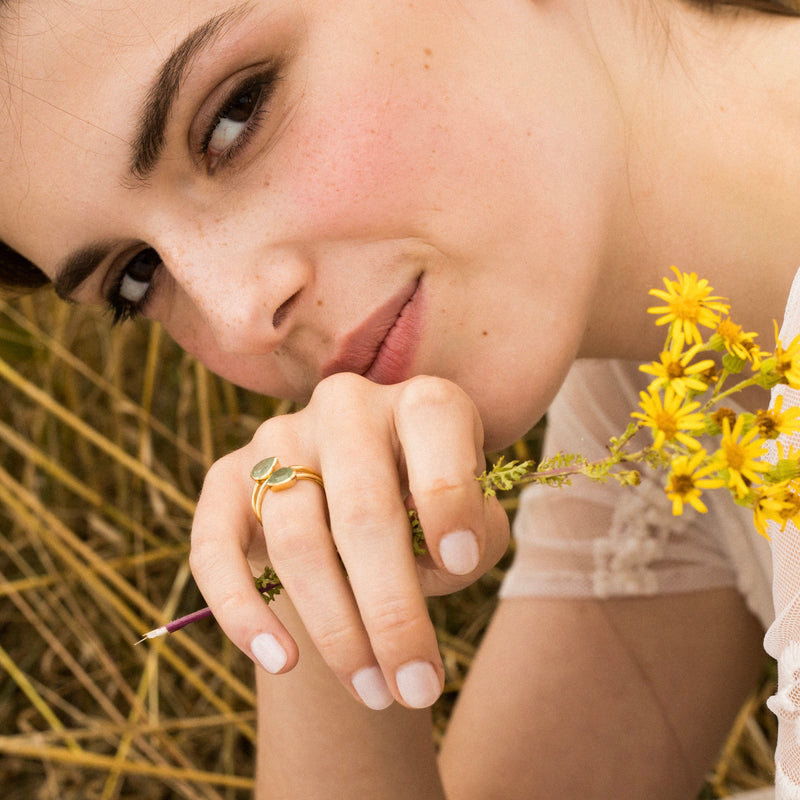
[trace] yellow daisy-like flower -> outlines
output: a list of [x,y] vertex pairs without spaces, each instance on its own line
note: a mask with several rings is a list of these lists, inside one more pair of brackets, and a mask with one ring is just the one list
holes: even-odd
[[779,394],[773,408],[768,410],[761,409],[756,412],[755,421],[760,436],[765,439],[775,439],[781,434],[789,434],[800,431],[800,407],[791,407],[783,412],[782,406],[784,397]]
[[780,375],[782,382],[787,383],[792,389],[800,389],[800,334],[794,338],[786,349],[784,349],[778,337],[777,323],[775,323],[776,341],[776,346],[774,355],[775,359],[775,370]]
[[767,528],[767,522],[773,521],[780,525],[782,531],[789,521],[793,521],[797,526],[800,522],[800,498],[797,493],[796,481],[788,481],[783,483],[760,487],[753,508],[755,526],[759,533],[766,538],[770,538]]
[[691,364],[692,360],[703,345],[697,343],[683,354],[684,339],[681,332],[677,332],[672,338],[668,349],[660,354],[660,363],[654,362],[648,365],[642,365],[638,368],[643,372],[655,376],[655,380],[651,383],[651,387],[657,389],[662,387],[671,386],[680,398],[684,398],[689,390],[700,393],[704,392],[708,387],[708,376],[715,365],[713,360],[707,359]]
[[751,361],[756,369],[760,366],[762,356],[766,355],[754,342],[758,334],[753,332],[743,332],[742,327],[732,321],[729,316],[719,321],[715,334],[711,341],[712,346],[719,346],[719,350],[723,347],[732,355],[744,361]]
[[719,315],[728,313],[729,307],[720,297],[711,295],[712,290],[706,279],[699,279],[695,273],[681,273],[674,265],[672,269],[678,280],[664,279],[666,290],[654,289],[650,290],[650,294],[663,300],[667,305],[647,308],[649,313],[664,315],[656,321],[656,325],[669,324],[671,336],[680,330],[685,340],[689,344],[703,342],[697,325],[715,329],[719,322]]
[[699,402],[684,403],[682,399],[671,386],[667,386],[662,399],[658,391],[651,387],[645,392],[640,392],[640,406],[644,412],[633,412],[631,416],[640,421],[640,426],[650,427],[654,438],[654,449],[660,451],[666,442],[678,441],[694,451],[700,448],[699,442],[687,434],[688,431],[702,430],[705,426],[704,415],[695,411],[701,406]]
[[759,431],[756,425],[742,436],[745,415],[739,415],[732,429],[728,418],[722,419],[722,438],[720,448],[714,460],[717,470],[728,470],[727,486],[739,497],[745,497],[750,490],[750,484],[760,482],[762,473],[768,471],[770,465],[760,460],[764,450],[764,444],[758,437]]
[[724,486],[725,482],[719,478],[713,478],[705,477],[717,471],[713,464],[702,464],[706,456],[706,451],[702,449],[694,453],[691,458],[685,454],[672,459],[670,464],[671,470],[665,491],[673,504],[672,510],[674,515],[681,515],[685,504],[689,504],[700,513],[707,513],[707,508],[700,498],[702,489]]

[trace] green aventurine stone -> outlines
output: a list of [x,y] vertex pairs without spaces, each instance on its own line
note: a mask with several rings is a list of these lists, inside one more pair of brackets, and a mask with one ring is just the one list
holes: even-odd
[[277,462],[277,457],[269,457],[258,462],[251,470],[251,478],[256,481],[259,481],[267,477],[274,468],[274,467]]
[[270,487],[277,487],[292,480],[295,476],[294,470],[290,467],[284,467],[274,471],[269,477],[266,482]]

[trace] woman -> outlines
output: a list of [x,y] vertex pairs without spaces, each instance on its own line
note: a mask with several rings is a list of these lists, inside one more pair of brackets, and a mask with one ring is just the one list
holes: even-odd
[[[586,591],[537,583],[537,533],[497,612],[436,762],[427,710],[441,692],[443,671],[423,596],[463,588],[495,562],[507,547],[508,524],[498,502],[484,500],[473,476],[483,468],[483,452],[512,442],[544,414],[576,359],[651,359],[663,342],[645,312],[646,294],[674,264],[702,273],[731,303],[745,329],[766,332],[781,314],[800,259],[800,84],[800,25],[780,2],[715,3],[437,0],[415,4],[368,0],[277,0],[63,4],[46,0],[9,0],[2,4],[3,100],[0,231],[7,284],[51,283],[66,300],[108,304],[118,320],[145,313],[214,371],[252,390],[308,402],[301,413],[266,422],[252,441],[216,464],[207,476],[192,534],[192,565],[198,584],[228,636],[256,662],[263,724],[258,778],[265,797],[688,798],[695,793],[759,667],[765,614],[739,578],[746,565],[722,549],[711,562],[688,554],[693,579],[683,584]],[[607,362],[589,387],[580,361],[554,413],[577,400],[598,417],[555,425],[556,438],[582,422],[601,438],[632,410],[614,389],[632,370]],[[580,489],[544,512],[558,539],[602,537],[613,516]],[[252,467],[269,455],[301,468],[301,480],[286,492],[265,492],[251,509]],[[268,555],[290,596],[267,608],[251,584]],[[416,561],[409,547],[407,504],[419,510],[430,556]],[[711,531],[723,523],[714,514],[699,523]]]

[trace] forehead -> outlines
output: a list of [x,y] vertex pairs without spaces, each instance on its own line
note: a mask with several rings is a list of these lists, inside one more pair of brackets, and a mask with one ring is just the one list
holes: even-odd
[[102,187],[123,181],[138,116],[160,67],[188,33],[216,18],[237,20],[262,4],[201,1],[170,3],[141,0],[131,2],[70,2],[23,0],[4,8],[0,32],[0,103],[4,111],[0,125],[0,238],[40,265],[44,259],[25,240],[24,232],[35,228],[38,220],[48,215],[48,209],[69,206],[79,216],[84,196],[79,187]]

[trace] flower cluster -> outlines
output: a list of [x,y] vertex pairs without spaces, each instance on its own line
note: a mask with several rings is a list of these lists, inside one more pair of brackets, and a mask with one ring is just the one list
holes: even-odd
[[[644,463],[667,470],[665,489],[675,515],[682,514],[687,505],[701,513],[708,511],[702,497],[704,490],[726,488],[736,503],[752,509],[757,530],[767,536],[767,520],[773,520],[784,527],[788,519],[800,524],[800,451],[785,452],[781,442],[775,442],[776,464],[767,460],[768,442],[783,434],[800,433],[800,408],[783,408],[783,399],[779,394],[772,409],[737,413],[723,402],[746,387],[757,386],[767,390],[781,383],[800,390],[800,335],[785,347],[779,340],[776,325],[774,352],[763,351],[756,342],[757,333],[746,332],[730,318],[730,307],[723,297],[715,296],[707,281],[673,268],[675,279],[664,278],[664,289],[650,290],[662,303],[647,310],[657,316],[655,325],[667,327],[666,341],[657,361],[639,367],[653,379],[640,396],[639,409],[631,414],[634,421],[622,436],[611,440],[608,458],[596,463],[562,455],[541,464],[499,464],[481,477],[486,494],[525,482],[562,484],[578,473],[597,480],[615,479],[624,484],[636,484],[637,471],[626,465]],[[632,439],[642,429],[650,432],[650,443],[631,453]]]

